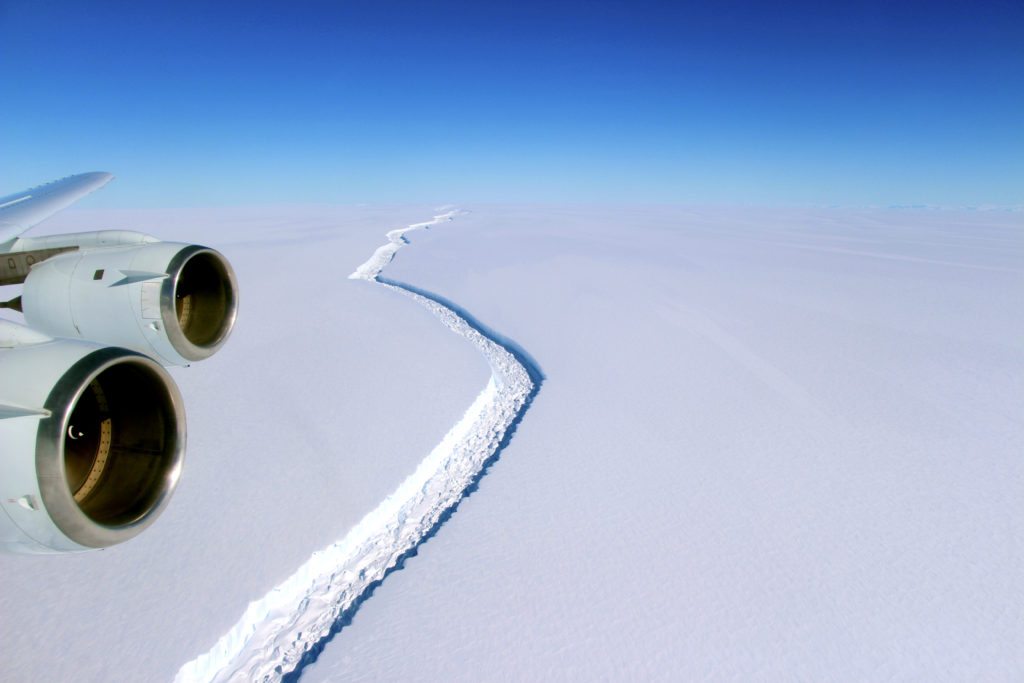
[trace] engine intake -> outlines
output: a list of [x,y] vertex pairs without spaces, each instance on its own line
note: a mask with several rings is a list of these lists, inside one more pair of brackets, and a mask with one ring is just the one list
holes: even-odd
[[[4,509],[15,528],[5,528],[0,518],[0,538],[10,550],[34,552],[77,550],[107,547],[132,538],[150,525],[165,508],[179,480],[185,449],[185,418],[180,394],[166,371],[150,358],[125,350],[66,340],[0,351],[0,370],[17,382],[21,374],[30,380],[9,385],[3,392],[5,401],[42,406],[39,415],[0,420],[0,436],[5,440],[5,458],[0,463],[0,484]],[[39,389],[40,375],[48,375],[45,365],[67,368],[47,389]]]
[[[91,361],[73,369],[55,389],[46,403],[53,416],[40,423],[36,463],[44,503],[58,525],[76,541],[85,545],[105,545],[122,540],[118,537],[152,515],[168,497],[178,479],[184,448],[184,431],[179,429],[178,394],[160,367],[140,356],[115,357],[93,368]],[[89,528],[86,534],[80,533],[80,512],[103,531]]]
[[184,358],[194,361],[209,357],[223,345],[231,331],[237,314],[237,287],[234,274],[227,260],[217,252],[206,247],[190,246],[182,250],[169,265],[171,276],[164,281],[161,292],[161,313],[172,345]]
[[159,242],[125,247],[85,249],[59,254],[33,266],[25,280],[20,305],[30,326],[52,336],[86,339],[134,350],[154,356],[170,365],[183,365],[209,357],[222,347],[233,328],[238,309],[238,290],[235,275],[228,261],[217,251],[201,246]]

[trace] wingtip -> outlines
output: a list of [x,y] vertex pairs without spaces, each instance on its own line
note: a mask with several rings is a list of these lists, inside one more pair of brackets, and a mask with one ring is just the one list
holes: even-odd
[[91,180],[101,185],[111,181],[115,177],[112,173],[99,171],[95,171],[79,174],[80,178]]
[[0,242],[6,246],[9,240],[19,235],[88,194],[98,190],[115,177],[109,172],[94,171],[66,176],[20,192],[0,198],[0,212],[4,218],[0,222]]

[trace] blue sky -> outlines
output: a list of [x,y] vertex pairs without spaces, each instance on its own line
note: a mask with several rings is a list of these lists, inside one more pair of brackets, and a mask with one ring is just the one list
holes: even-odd
[[0,194],[72,172],[107,169],[119,179],[89,202],[94,206],[194,206],[259,203],[560,201],[815,204],[1023,204],[1024,195],[1024,2],[687,3],[627,2],[486,2],[96,3],[8,0],[0,5],[0,67],[5,97],[0,122]]

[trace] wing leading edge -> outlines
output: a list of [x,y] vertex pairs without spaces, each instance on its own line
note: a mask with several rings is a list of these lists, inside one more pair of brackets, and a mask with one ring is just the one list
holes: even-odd
[[90,172],[70,176],[0,198],[0,251],[4,250],[4,245],[32,227],[83,197],[106,184],[113,178],[112,174],[104,172]]

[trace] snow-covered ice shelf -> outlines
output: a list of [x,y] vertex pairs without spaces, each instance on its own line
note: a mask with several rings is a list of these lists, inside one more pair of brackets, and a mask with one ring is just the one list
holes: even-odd
[[395,572],[302,675],[303,683],[372,681],[591,680],[1024,680],[1020,627],[1024,605],[1022,549],[1024,318],[1019,315],[1024,272],[1024,220],[1012,213],[669,207],[480,207],[415,242],[415,258],[396,258],[385,275],[444,294],[494,324],[543,360],[547,381],[498,476],[483,479],[479,496],[418,551],[414,571]]
[[[476,402],[492,373],[475,345],[455,338],[411,293],[441,305],[519,358],[526,353],[472,319],[478,315],[543,359],[547,380],[496,470],[415,550],[415,561],[363,594],[296,668],[304,683],[351,681],[608,680],[1024,680],[1020,625],[1024,611],[1021,493],[1024,489],[1024,316],[1024,220],[1019,212],[632,206],[474,206],[438,229],[405,234],[414,244],[382,233],[445,212],[424,205],[66,212],[46,226],[53,233],[87,229],[142,229],[172,240],[201,240],[223,251],[236,267],[244,298],[239,328],[223,351],[199,366],[174,372],[189,412],[189,455],[181,487],[161,521],[133,542],[102,552],[64,557],[0,557],[5,679],[40,681],[166,681],[232,629],[250,603],[358,526],[421,462]],[[377,282],[339,282],[374,253],[367,274]],[[308,565],[308,583],[337,556]],[[374,564],[335,578],[339,586]],[[411,294],[384,289],[398,279]]]
[[400,486],[365,517],[340,540],[315,553],[295,573],[264,596],[250,604],[241,618],[209,651],[184,665],[177,674],[176,681],[274,681],[299,667],[307,653],[331,635],[332,629],[341,617],[358,605],[361,598],[439,525],[502,446],[507,435],[521,417],[538,387],[536,368],[527,368],[528,362],[440,300],[401,283],[380,280],[379,275],[406,242],[405,233],[452,219],[453,211],[387,234],[388,241],[349,277],[370,281],[407,296],[429,310],[450,330],[473,344],[489,363],[492,374],[488,383],[461,419]]

